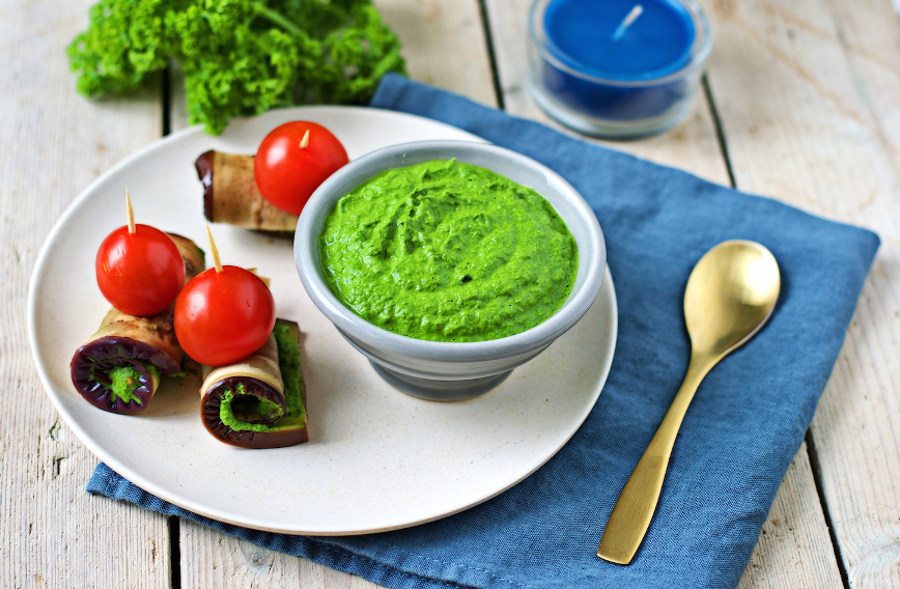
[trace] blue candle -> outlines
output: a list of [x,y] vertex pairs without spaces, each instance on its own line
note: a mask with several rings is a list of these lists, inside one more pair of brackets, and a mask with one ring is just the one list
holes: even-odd
[[698,86],[703,63],[710,47],[709,31],[701,9],[691,0],[537,0],[532,8],[531,31],[533,48],[531,69],[533,93],[542,107],[563,123],[589,133],[610,136],[637,136],[657,132],[670,127],[686,114]]

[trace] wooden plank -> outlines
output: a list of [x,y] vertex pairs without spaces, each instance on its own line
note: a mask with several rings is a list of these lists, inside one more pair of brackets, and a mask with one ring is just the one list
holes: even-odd
[[[28,280],[38,249],[59,215],[81,190],[119,159],[160,136],[161,113],[158,87],[130,99],[91,103],[75,94],[75,79],[69,71],[64,49],[74,33],[86,25],[89,1],[11,0],[0,5],[0,54],[4,57],[0,75],[0,215],[4,248],[0,254],[0,370],[8,389],[0,398],[0,512],[0,563],[0,587],[150,587],[166,585],[170,575],[167,528],[163,517],[107,500],[89,497],[83,488],[97,460],[58,418],[37,377],[27,339],[25,305]],[[102,236],[85,234],[85,247],[94,247]]]
[[762,528],[761,536],[739,585],[740,589],[780,589],[786,587],[837,587],[842,584],[833,551],[815,534],[797,532],[798,528],[825,530],[826,526],[813,479],[806,446],[804,442],[790,466],[773,504],[767,521]]
[[[776,527],[773,522],[791,522],[790,526],[778,527],[779,534],[762,533],[743,579],[742,586],[833,586],[840,582],[831,544],[814,485],[805,448],[801,448],[788,471],[768,518],[767,527]],[[701,97],[690,118],[672,132],[652,139],[636,142],[604,143],[614,148],[689,171],[702,177],[724,184],[728,183],[726,167],[717,142],[715,127],[705,97]],[[526,91],[527,62],[524,47],[526,36],[526,17],[529,0],[487,0],[488,13],[494,44],[501,85],[507,110],[513,113],[547,122],[547,118],[533,103]]]
[[[900,431],[900,359],[900,296],[896,272],[900,231],[900,67],[900,4],[892,11],[886,2],[864,0],[852,4],[829,1],[838,38],[843,46],[855,89],[874,121],[876,138],[886,155],[887,164],[893,166],[893,184],[883,188],[881,199],[893,213],[890,219],[882,219],[880,230],[885,246],[864,296],[865,302],[852,329],[841,360],[812,427],[822,471],[823,484],[851,582],[858,587],[900,587],[900,530],[897,525],[900,502],[900,449],[896,433]],[[847,412],[844,390],[856,388],[851,412]],[[864,224],[874,224],[877,211],[853,218]],[[865,331],[877,324],[878,332]]]
[[279,552],[268,550],[223,534],[217,533],[192,522],[182,522],[181,536],[182,542],[182,586],[186,588],[229,587],[253,588],[326,587],[330,589],[360,589],[376,586],[357,577],[335,571],[303,559],[285,555]]
[[385,19],[398,34],[403,45],[403,54],[406,59],[409,76],[413,79],[462,94],[474,100],[493,106],[497,104],[479,4],[477,0],[457,0],[450,2],[435,0],[375,0],[375,4]]
[[[440,0],[375,0],[376,5],[386,20],[400,36],[409,73],[412,78],[467,95],[471,98],[490,105],[496,104],[488,55],[482,25],[480,8],[476,0],[448,2]],[[181,522],[180,540],[182,585],[186,588],[227,587],[327,587],[331,589],[360,589],[376,586],[367,581],[297,558],[264,549],[188,522]],[[185,126],[182,97],[175,94],[172,100],[172,130]],[[174,79],[173,88],[177,89],[180,83]]]
[[801,0],[789,4],[714,2],[712,15],[718,41],[710,77],[739,185],[745,189],[772,194],[825,216],[869,226],[879,232],[884,242],[861,298],[841,354],[813,422],[812,435],[826,501],[850,586],[883,587],[900,585],[900,547],[897,540],[897,507],[900,503],[900,471],[898,439],[900,428],[900,291],[896,288],[900,254],[900,172],[898,166],[900,71],[900,29],[888,3],[875,1],[844,3]]

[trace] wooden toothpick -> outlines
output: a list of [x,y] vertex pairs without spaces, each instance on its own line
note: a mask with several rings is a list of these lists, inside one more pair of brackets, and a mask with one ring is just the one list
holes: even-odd
[[126,200],[126,215],[128,231],[129,234],[135,234],[136,230],[136,226],[134,217],[134,213],[130,196],[128,189],[126,188],[125,192]]
[[310,135],[310,131],[311,130],[307,129],[304,134],[300,142],[300,147],[304,149],[308,147],[309,143]]
[[216,272],[221,273],[223,269],[221,264],[220,255],[214,240],[209,224],[207,222],[206,227],[211,253],[216,271]]
[[267,277],[260,275],[256,267],[251,267],[246,270],[257,276],[267,287],[271,287],[271,279]]

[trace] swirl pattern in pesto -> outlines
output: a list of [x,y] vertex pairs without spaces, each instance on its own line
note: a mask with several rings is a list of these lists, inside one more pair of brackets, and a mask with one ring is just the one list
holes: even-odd
[[490,340],[522,332],[544,321],[562,306],[572,288],[578,265],[577,245],[562,218],[540,194],[486,169],[453,160],[435,160],[382,172],[340,199],[327,217],[320,238],[321,259],[326,280],[337,298],[362,318],[386,330],[419,339],[456,342]]

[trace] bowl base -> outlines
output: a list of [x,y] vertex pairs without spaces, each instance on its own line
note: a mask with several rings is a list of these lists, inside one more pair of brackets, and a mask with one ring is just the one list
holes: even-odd
[[370,363],[378,374],[382,378],[395,389],[412,396],[430,401],[459,401],[475,397],[485,393],[494,388],[507,378],[512,370],[495,375],[467,380],[453,381],[425,379],[404,374],[388,369],[370,360]]
[[578,111],[564,104],[554,97],[536,81],[529,79],[528,90],[535,103],[546,114],[558,123],[569,129],[585,136],[618,141],[632,141],[650,137],[667,132],[682,122],[689,114],[693,106],[694,97],[690,96],[682,100],[676,101],[673,106],[657,116],[653,116],[638,120],[619,120],[598,118]]

